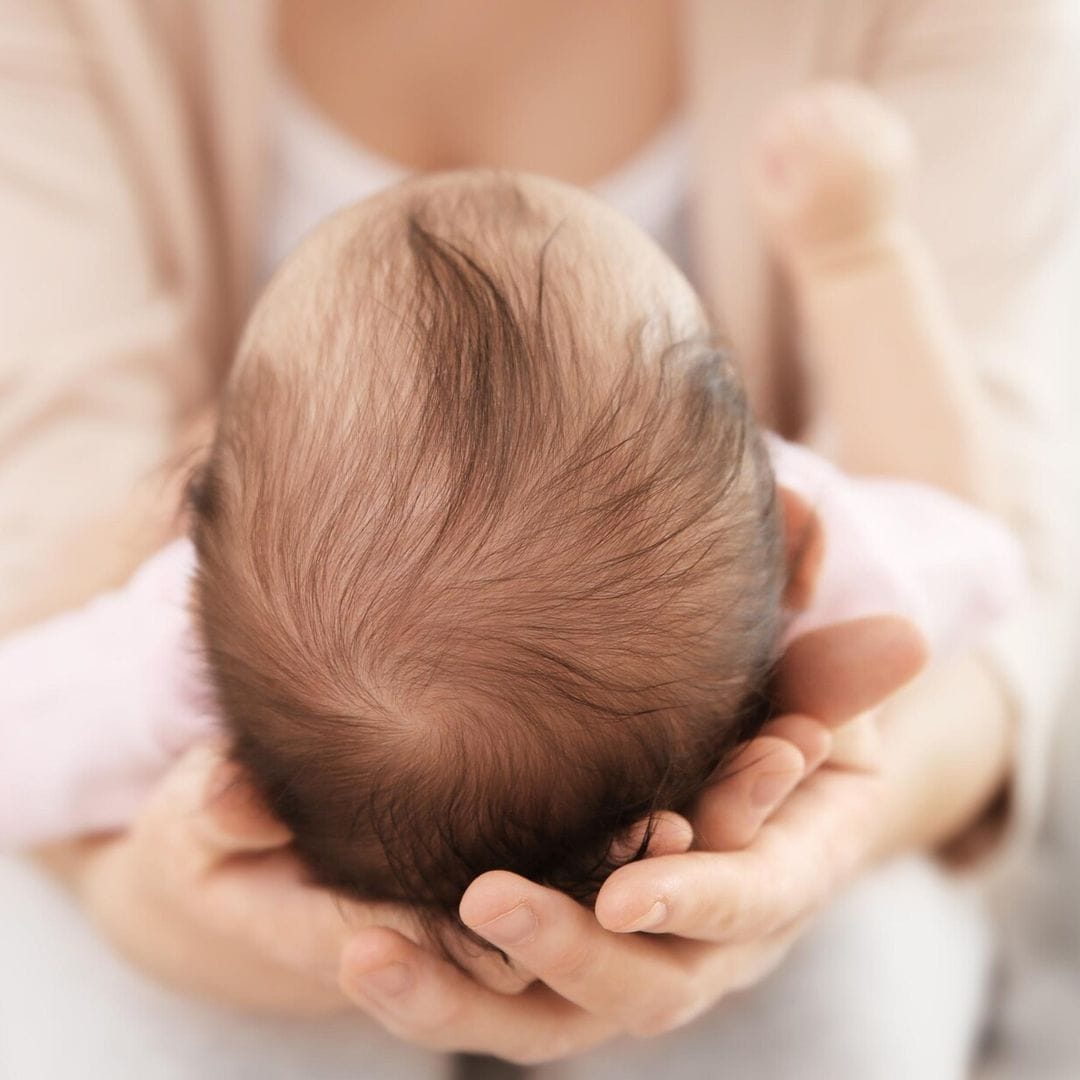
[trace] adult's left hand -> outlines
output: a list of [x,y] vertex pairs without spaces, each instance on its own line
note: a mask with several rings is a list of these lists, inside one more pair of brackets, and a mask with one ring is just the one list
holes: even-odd
[[594,914],[561,894],[506,872],[494,871],[476,880],[461,900],[462,920],[539,980],[517,996],[494,993],[390,929],[374,928],[357,933],[344,953],[341,986],[354,1002],[402,1039],[440,1049],[485,1052],[526,1065],[578,1053],[619,1034],[648,1035],[673,1030],[707,1010],[729,992],[754,983],[775,967],[817,909],[880,850],[899,778],[882,763],[881,768],[815,767],[829,751],[830,728],[869,709],[915,676],[925,659],[922,641],[906,622],[882,618],[822,630],[794,643],[781,666],[778,697],[788,712],[742,751],[741,760],[699,799],[693,822],[699,847],[686,853],[655,856],[620,868],[603,884]]

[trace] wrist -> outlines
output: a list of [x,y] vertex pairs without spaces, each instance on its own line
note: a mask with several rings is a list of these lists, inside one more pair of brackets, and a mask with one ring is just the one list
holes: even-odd
[[936,850],[951,844],[977,824],[1000,796],[1006,778],[1012,750],[1012,723],[1001,687],[978,658],[969,655],[936,668],[898,695],[882,709],[880,720],[883,743],[883,805],[870,847],[871,858],[881,859],[915,850]]

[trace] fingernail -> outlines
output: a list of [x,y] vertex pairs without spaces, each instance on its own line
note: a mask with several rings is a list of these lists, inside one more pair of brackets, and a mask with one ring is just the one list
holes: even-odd
[[357,977],[357,982],[362,989],[375,991],[378,996],[396,997],[402,994],[411,986],[413,979],[412,972],[409,966],[400,962],[392,962],[390,964],[360,973]]
[[527,903],[522,902],[508,912],[486,923],[472,927],[476,932],[496,945],[510,946],[520,944],[528,940],[535,934],[538,924],[534,913]]
[[756,806],[765,808],[774,806],[785,796],[790,792],[797,780],[793,774],[785,772],[764,775],[753,783],[750,793],[751,802]]
[[661,925],[668,918],[668,907],[664,901],[656,901],[647,912],[635,921],[621,928],[623,932],[648,931]]

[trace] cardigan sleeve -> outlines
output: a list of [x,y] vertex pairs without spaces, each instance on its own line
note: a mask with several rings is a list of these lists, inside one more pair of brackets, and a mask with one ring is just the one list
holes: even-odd
[[161,531],[145,537],[132,524],[162,502],[164,489],[176,493],[169,453],[178,418],[197,396],[196,339],[175,277],[153,241],[138,164],[103,76],[104,60],[83,32],[71,6],[43,0],[0,0],[0,307],[0,634],[82,601],[101,589],[124,579],[142,556],[160,542]]
[[1000,510],[1024,543],[1036,592],[1028,608],[999,630],[985,652],[1005,687],[1016,718],[1016,769],[995,826],[996,835],[1016,842],[997,846],[999,853],[1020,849],[1039,819],[1052,727],[1076,650],[1075,624],[1080,580],[1077,542],[1080,537],[1080,454],[1075,417],[1080,404],[1077,239],[1080,198],[1080,7],[1070,0],[923,0],[886,7],[869,51],[869,83],[912,125],[919,159],[912,210],[918,227],[933,251],[983,390],[988,444],[996,474]]

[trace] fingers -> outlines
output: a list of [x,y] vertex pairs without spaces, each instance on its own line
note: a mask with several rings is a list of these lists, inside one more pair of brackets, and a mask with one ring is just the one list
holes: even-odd
[[[206,903],[206,917],[212,919],[217,930],[288,969],[332,986],[336,983],[342,950],[358,929],[377,924],[420,938],[414,913],[395,905],[356,902],[311,884],[302,865],[288,848],[291,838],[288,829],[273,817],[243,771],[223,756],[223,746],[209,745],[193,749],[169,776],[147,823],[147,835],[158,847],[158,857],[170,865],[169,873],[199,889]],[[518,993],[533,980],[530,974],[507,965],[495,952],[460,957],[480,982],[502,993]],[[162,828],[169,830],[170,842],[161,845]]]
[[[418,944],[436,953],[445,948],[450,952],[452,961],[461,968],[476,982],[490,990],[502,994],[520,994],[537,980],[535,974],[503,953],[462,934],[447,936],[437,943],[433,943],[424,937],[419,937]],[[412,940],[417,940],[416,935],[407,935]]]
[[272,817],[233,765],[225,759],[223,746],[213,742],[195,746],[182,756],[159,783],[132,827],[132,831],[168,858],[171,870],[180,859],[179,871],[186,872],[197,867],[208,869],[233,855],[275,850],[289,844],[289,831]]
[[859,774],[820,770],[793,794],[747,849],[725,853],[697,852],[642,861],[619,868],[604,883],[596,901],[596,918],[604,928],[625,933],[639,928],[707,941],[737,942],[772,935],[813,912],[850,873],[863,856],[875,828],[875,813],[880,804],[879,780]]
[[340,977],[342,991],[357,1005],[394,1034],[406,1040],[440,1050],[485,1052],[519,1064],[532,1064],[580,1052],[617,1033],[613,1023],[586,1013],[539,983],[517,997],[501,995],[480,986],[450,964],[424,951],[402,935],[378,927],[357,934],[343,954]]
[[291,852],[284,850],[251,858],[231,859],[215,867],[196,883],[201,893],[200,908],[202,916],[224,938],[241,943],[254,955],[266,958],[288,970],[325,985],[335,985],[342,950],[358,928],[377,922],[393,923],[393,914],[388,905],[357,905],[327,890],[308,884],[304,868]]
[[911,622],[895,616],[872,616],[820,629],[797,638],[787,649],[779,667],[776,684],[777,703],[781,711],[812,716],[829,725],[836,725],[878,705],[919,673],[927,661],[927,644]]
[[[460,917],[470,928],[527,967],[553,991],[590,1013],[614,1021],[619,1029],[638,1035],[655,1034],[686,1022],[702,1004],[693,962],[699,946],[635,935],[621,937],[600,928],[592,912],[561,893],[542,887],[508,872],[496,871],[481,876],[468,889],[460,905]],[[659,856],[663,860],[689,856]]]
[[862,89],[841,84],[805,87],[788,96],[774,108],[762,127],[757,150],[751,161],[752,192],[772,241],[782,254],[803,263],[815,258],[832,263],[874,234],[895,212],[897,197],[911,157],[911,135],[903,123]]
[[636,823],[612,844],[611,855],[618,864],[627,861],[636,855],[651,824],[652,830],[646,852],[646,857],[668,854],[675,854],[689,849],[693,843],[694,835],[693,827],[687,819],[671,811],[662,811]]
[[596,902],[596,918],[604,928],[621,933],[643,930],[710,941],[730,941],[755,932],[767,933],[777,928],[771,913],[775,906],[765,894],[764,868],[759,857],[744,850],[727,853],[695,852],[648,861],[648,873],[635,872],[647,864],[638,862],[616,870],[603,885]]
[[726,851],[742,848],[752,840],[764,822],[798,785],[806,772],[804,757],[793,741],[771,735],[763,735],[751,740],[728,762],[722,766],[717,779],[698,796],[693,815],[698,845],[712,851]]
[[[689,851],[696,829],[698,844],[710,850],[733,850],[746,846],[756,835],[761,826],[806,775],[814,770],[828,757],[832,744],[832,733],[819,722],[801,716],[784,716],[767,724],[760,735],[745,746],[723,767],[718,777],[699,798],[695,807],[693,826],[679,815],[667,811],[657,816],[647,855],[652,857]],[[640,844],[647,822],[642,820],[616,842],[615,853],[624,862],[633,856]]]
[[246,773],[236,763],[219,759],[207,775],[202,797],[202,811],[197,820],[209,847],[220,854],[234,854],[273,850],[291,843],[291,835],[287,827],[274,817]]
[[160,783],[132,829],[137,863],[148,884],[171,904],[185,910],[211,935],[218,935],[255,955],[333,987],[342,948],[356,928],[350,918],[362,925],[394,917],[389,905],[354,905],[329,892],[310,885],[303,867],[288,848],[289,832],[271,817],[238,772],[224,757],[222,745],[210,743],[194,747],[181,758]]
[[863,715],[840,726],[835,732],[832,751],[829,757],[830,766],[835,767],[872,771],[879,770],[884,762],[884,745],[880,729],[873,715]]
[[806,774],[812,773],[829,757],[833,744],[833,733],[822,722],[803,716],[788,714],[771,721],[762,728],[761,735],[783,739],[794,745],[802,755],[805,765]]

